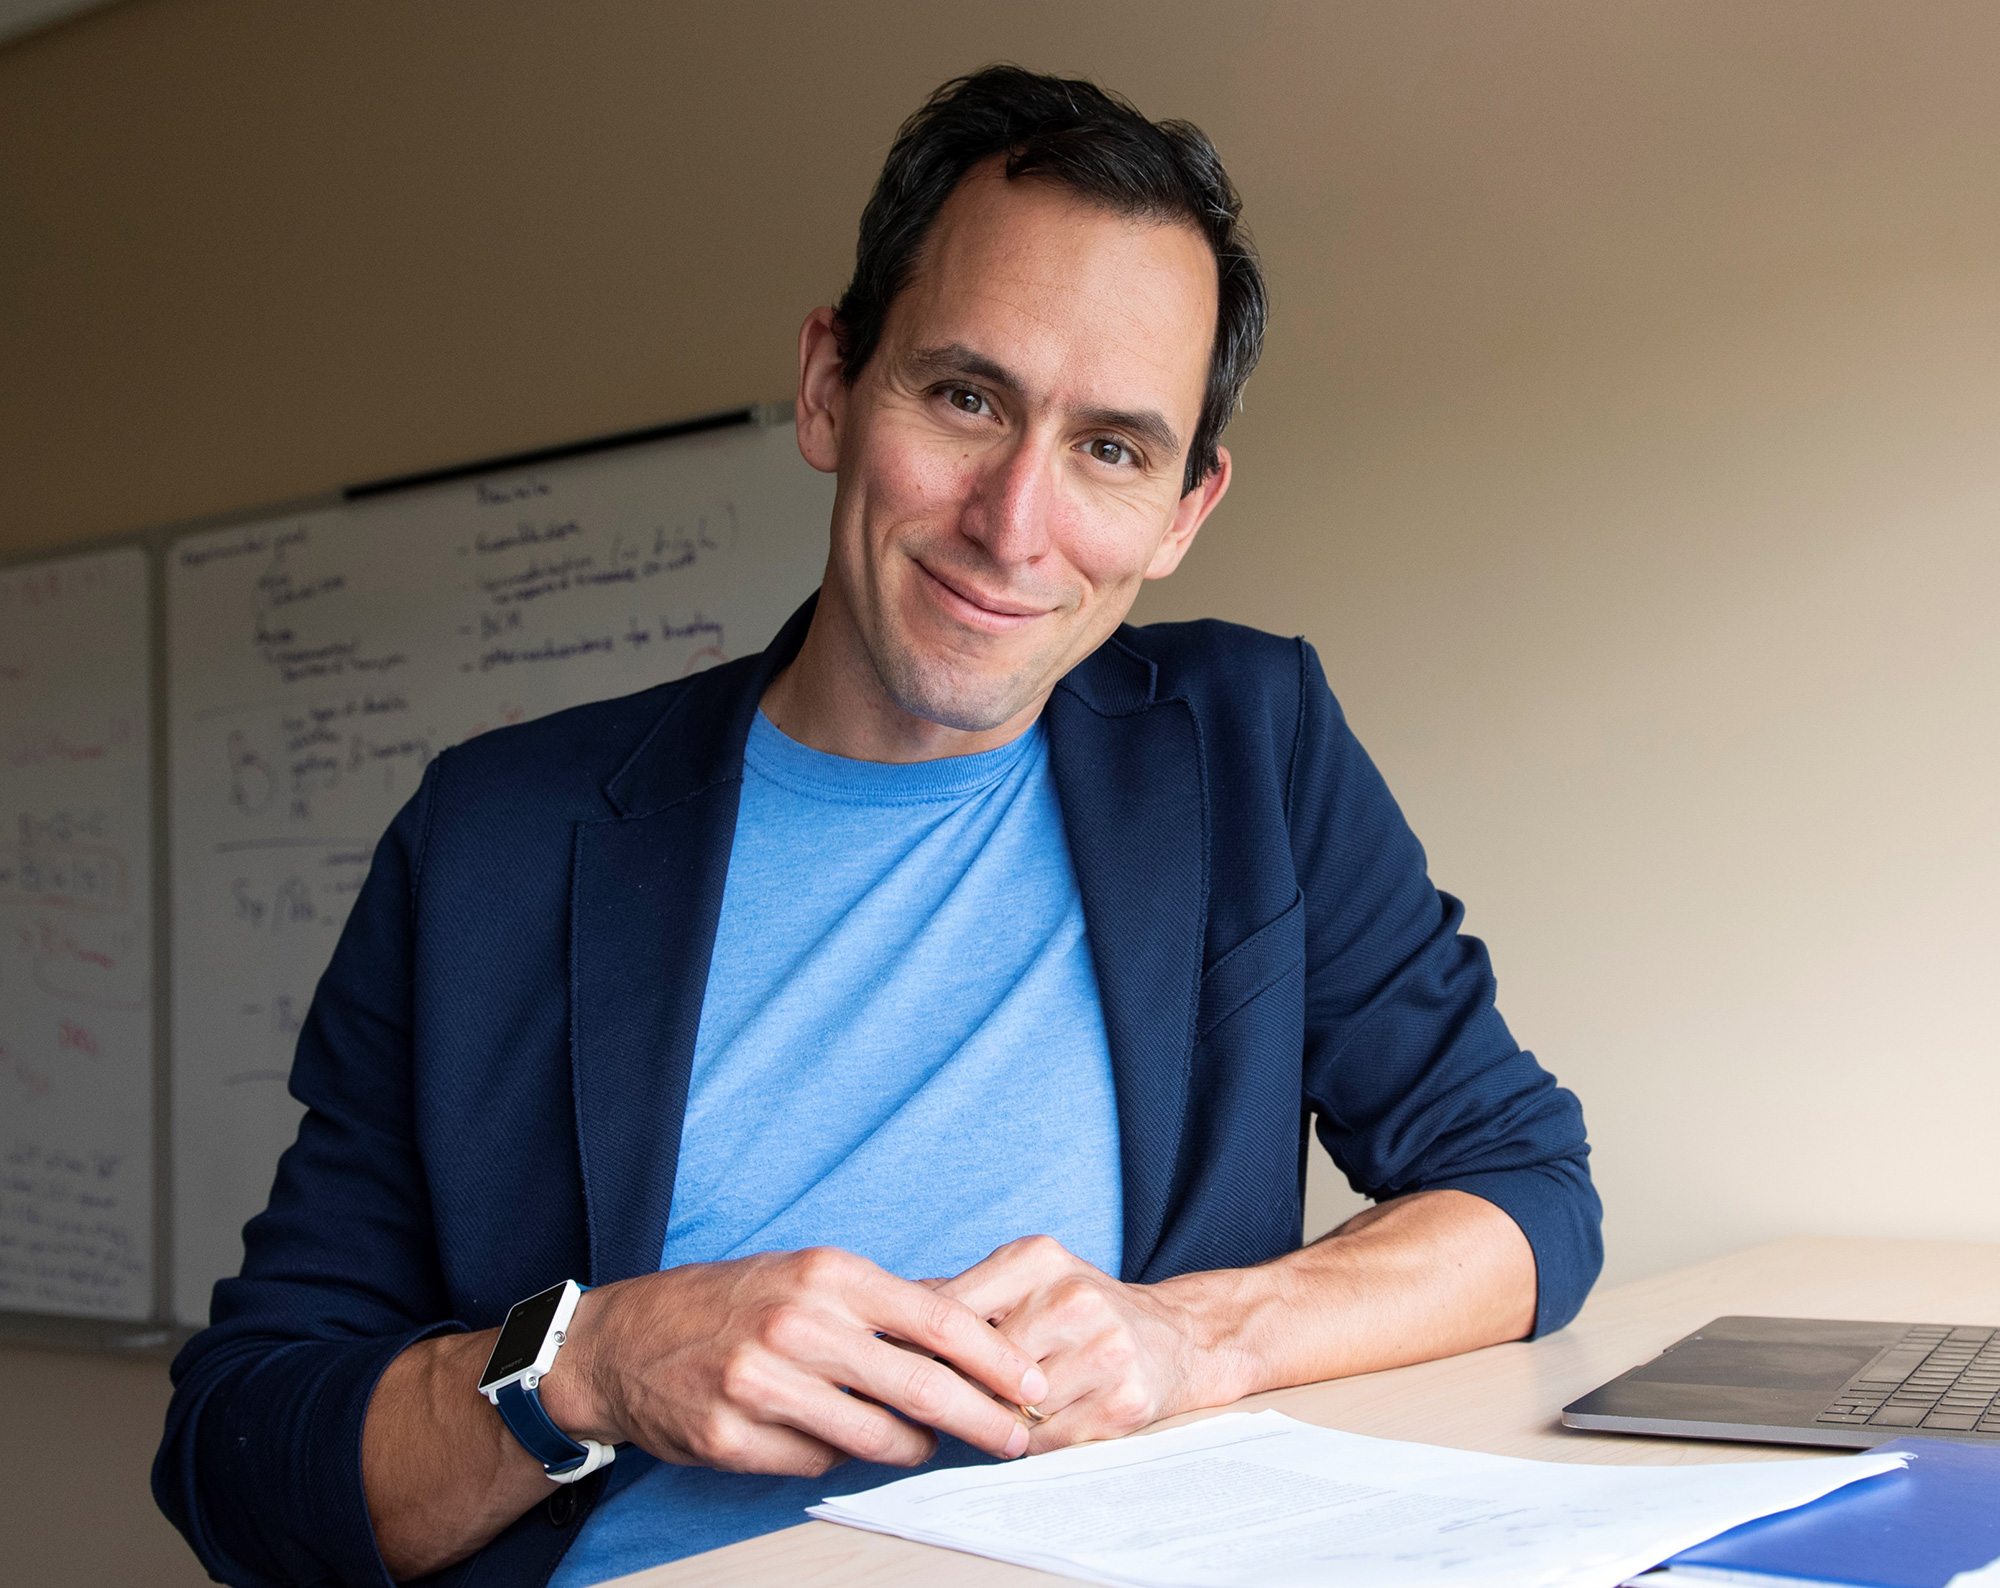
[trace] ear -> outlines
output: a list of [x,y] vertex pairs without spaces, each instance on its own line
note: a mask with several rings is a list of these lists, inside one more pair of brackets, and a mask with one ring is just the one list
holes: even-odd
[[801,454],[812,467],[825,474],[837,471],[840,434],[847,394],[832,307],[819,307],[806,317],[799,334],[799,376],[796,406],[797,437]]
[[1228,449],[1217,447],[1218,467],[1179,500],[1172,523],[1156,551],[1144,577],[1149,580],[1163,578],[1175,571],[1202,525],[1227,491],[1232,476],[1233,464]]

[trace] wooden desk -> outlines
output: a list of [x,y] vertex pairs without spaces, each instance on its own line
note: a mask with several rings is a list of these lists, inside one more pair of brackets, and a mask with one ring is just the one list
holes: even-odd
[[[1719,1315],[1750,1314],[2000,1325],[2000,1245],[1796,1237],[1596,1294],[1572,1326],[1544,1340],[1498,1346],[1443,1361],[1254,1396],[1229,1409],[1277,1408],[1297,1418],[1349,1431],[1538,1459],[1644,1464],[1805,1459],[1825,1453],[1790,1447],[1670,1440],[1566,1431],[1557,1423],[1560,1407]],[[790,1588],[909,1588],[946,1582],[976,1588],[1067,1582],[1047,1574],[819,1522],[809,1523],[617,1580],[621,1588],[734,1588],[777,1583]],[[828,1492],[839,1492],[838,1470],[829,1476]]]

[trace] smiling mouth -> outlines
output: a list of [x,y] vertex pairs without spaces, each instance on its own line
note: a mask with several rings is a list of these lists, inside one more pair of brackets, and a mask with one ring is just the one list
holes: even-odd
[[917,568],[939,596],[942,604],[961,622],[993,632],[1009,632],[1047,615],[1052,608],[1027,606],[1019,602],[986,595],[960,581],[937,573],[919,559],[913,559]]

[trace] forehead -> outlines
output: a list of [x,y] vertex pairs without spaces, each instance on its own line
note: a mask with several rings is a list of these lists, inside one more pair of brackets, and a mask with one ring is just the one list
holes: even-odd
[[1217,310],[1217,270],[1207,240],[1189,224],[1123,216],[1042,178],[1006,179],[996,160],[975,169],[956,188],[937,217],[909,283],[890,310],[885,339],[905,349],[960,343],[996,360],[1047,397],[1126,407],[1140,400],[1175,412],[1191,428],[1205,391]]

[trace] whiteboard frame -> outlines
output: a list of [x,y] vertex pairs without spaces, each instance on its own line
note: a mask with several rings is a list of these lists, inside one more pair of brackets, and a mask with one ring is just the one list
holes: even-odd
[[323,509],[496,471],[554,462],[742,426],[767,428],[794,421],[794,402],[790,398],[739,404],[655,425],[407,473],[305,495],[0,556],[2,570],[133,547],[145,556],[148,621],[151,881],[152,1073],[152,1289],[150,1315],[143,1321],[0,1309],[0,1348],[25,1347],[169,1360],[199,1330],[173,1318],[172,902],[170,831],[169,698],[166,568],[170,545],[188,535]]

